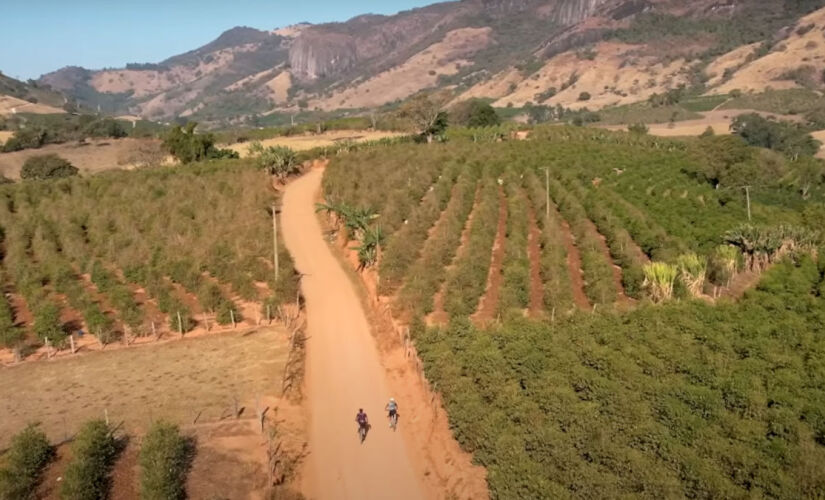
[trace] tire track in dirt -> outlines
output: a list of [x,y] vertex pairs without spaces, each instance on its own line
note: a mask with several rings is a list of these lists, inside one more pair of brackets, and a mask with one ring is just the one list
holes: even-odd
[[488,322],[495,318],[499,300],[501,287],[503,281],[502,268],[505,255],[505,250],[507,223],[508,214],[507,201],[503,188],[499,185],[499,210],[496,235],[491,252],[491,262],[488,275],[486,290],[480,301],[476,312],[471,319],[477,322]]
[[478,184],[476,189],[472,208],[463,228],[458,247],[450,265],[444,271],[444,278],[440,287],[433,300],[433,312],[428,316],[427,321],[429,325],[442,324],[446,324],[449,320],[449,314],[444,310],[445,304],[446,291],[449,273],[455,268],[456,263],[465,255],[472,225],[480,199],[481,188],[481,184]]
[[544,308],[544,293],[541,272],[541,232],[538,226],[536,218],[535,210],[532,204],[528,205],[528,254],[530,265],[530,280],[529,303],[528,313],[533,318],[540,316]]

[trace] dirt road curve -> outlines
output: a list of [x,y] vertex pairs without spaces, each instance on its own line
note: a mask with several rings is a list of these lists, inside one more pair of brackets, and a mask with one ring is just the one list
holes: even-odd
[[[285,244],[295,260],[297,269],[304,274],[303,285],[308,316],[308,341],[306,370],[307,396],[310,409],[309,436],[309,455],[307,459],[304,489],[312,499],[415,499],[424,497],[421,484],[416,476],[401,434],[389,429],[382,412],[390,394],[374,340],[370,332],[366,316],[353,285],[324,241],[321,228],[315,214],[314,205],[321,184],[322,170],[315,169],[289,185],[284,196],[281,220]],[[354,418],[359,406],[365,409],[373,426],[364,443],[359,444]],[[399,401],[402,419],[410,416],[410,410],[405,414],[404,401]]]

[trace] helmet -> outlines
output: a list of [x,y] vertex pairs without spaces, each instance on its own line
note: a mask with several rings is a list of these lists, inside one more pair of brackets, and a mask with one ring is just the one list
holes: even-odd
[[395,399],[392,397],[390,397],[389,400],[391,402],[395,402]]
[[363,413],[363,409],[361,408],[359,408],[359,413]]

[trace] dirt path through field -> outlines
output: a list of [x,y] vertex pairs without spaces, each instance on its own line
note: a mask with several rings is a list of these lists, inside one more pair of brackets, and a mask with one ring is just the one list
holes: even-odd
[[481,323],[493,320],[497,312],[501,288],[503,280],[502,269],[505,257],[508,211],[507,200],[503,190],[499,186],[499,209],[496,235],[492,249],[491,261],[485,293],[482,297],[478,306],[477,312],[473,315],[472,319]]
[[534,207],[530,205],[528,213],[528,225],[529,229],[528,240],[528,252],[530,264],[530,276],[529,313],[531,317],[539,317],[543,309],[544,293],[541,274],[541,231],[538,226]]
[[575,243],[575,239],[570,228],[569,224],[566,220],[562,219],[562,228],[567,254],[567,263],[572,286],[573,299],[577,306],[582,309],[588,309],[591,307],[588,299],[584,291],[584,285],[581,256]]
[[[391,395],[366,315],[353,285],[326,243],[313,206],[320,187],[323,170],[315,169],[289,185],[283,199],[282,228],[286,245],[295,260],[296,268],[303,274],[302,289],[305,296],[308,318],[308,339],[306,369],[307,400],[309,408],[309,452],[303,480],[308,497],[321,499],[424,498],[422,484],[416,474],[401,433],[389,430],[382,413],[384,406]],[[363,444],[359,444],[354,418],[359,407],[363,407],[370,417],[373,426]],[[402,421],[415,418],[414,409],[407,410],[400,401]]]

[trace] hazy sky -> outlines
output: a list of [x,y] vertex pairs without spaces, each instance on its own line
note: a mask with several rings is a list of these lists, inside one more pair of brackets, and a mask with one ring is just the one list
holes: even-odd
[[235,26],[249,26],[260,29],[271,29],[304,21],[314,23],[345,20],[364,13],[389,14],[432,3],[437,0],[202,0],[0,0],[0,71],[10,76],[24,79],[33,78],[67,65],[75,65],[93,69],[105,67],[121,67],[129,62],[158,62],[170,56],[196,48],[214,39],[222,32]]

